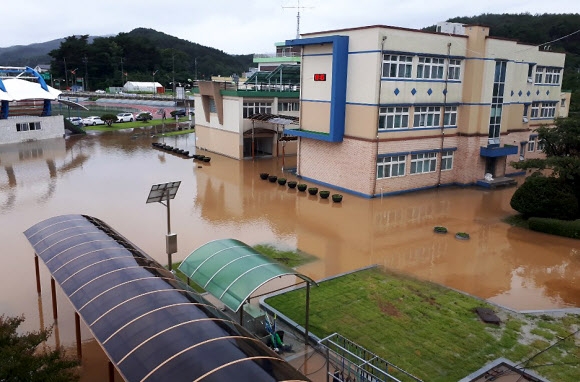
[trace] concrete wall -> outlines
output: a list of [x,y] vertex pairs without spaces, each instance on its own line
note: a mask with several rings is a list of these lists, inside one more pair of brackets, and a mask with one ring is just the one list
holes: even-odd
[[[59,116],[42,117],[34,116],[26,116],[4,119],[0,119],[0,144],[15,143],[38,140],[63,137],[65,133],[63,117],[59,115]],[[25,131],[17,131],[16,127],[17,123],[33,123],[36,122],[40,122],[41,130]]]
[[218,129],[196,124],[195,128],[196,132],[196,147],[232,158],[237,159],[242,159],[242,146],[240,142],[240,134],[234,132]]

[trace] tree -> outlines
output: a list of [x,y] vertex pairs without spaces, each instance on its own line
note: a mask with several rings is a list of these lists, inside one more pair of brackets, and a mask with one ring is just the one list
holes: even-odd
[[545,177],[538,173],[531,176],[516,190],[510,202],[511,207],[527,218],[532,217],[551,218],[563,220],[570,220],[576,218],[578,214],[578,201],[575,196],[571,187],[560,179],[553,177]]
[[0,381],[7,382],[29,381],[34,382],[61,382],[78,381],[79,377],[76,371],[77,361],[67,359],[62,349],[42,351],[38,349],[39,345],[47,340],[51,333],[51,329],[23,334],[18,334],[17,329],[24,320],[24,316],[14,317],[9,317],[2,315],[0,319]]
[[117,120],[117,116],[113,114],[105,114],[101,116],[101,118],[109,127]]

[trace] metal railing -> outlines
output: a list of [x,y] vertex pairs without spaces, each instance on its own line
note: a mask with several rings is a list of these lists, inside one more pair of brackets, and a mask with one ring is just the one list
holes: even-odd
[[254,54],[254,58],[269,58],[288,57],[288,58],[295,57],[299,57],[301,53],[297,52],[293,52],[289,51],[291,52],[286,52],[266,53]]
[[[327,373],[329,380],[360,382],[385,382],[389,381],[402,382],[423,382],[423,381],[393,364],[371,352],[363,347],[337,333],[335,333],[319,341],[326,355],[328,368]],[[335,369],[330,369],[332,364]]]

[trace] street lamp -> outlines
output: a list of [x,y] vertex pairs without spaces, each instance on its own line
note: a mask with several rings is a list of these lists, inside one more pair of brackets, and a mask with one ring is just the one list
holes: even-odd
[[[166,252],[168,256],[168,269],[172,271],[172,260],[171,255],[177,252],[177,233],[171,233],[170,218],[170,199],[174,199],[180,185],[181,181],[175,181],[177,182],[172,182],[154,185],[152,186],[149,194],[146,203],[158,202],[167,207],[167,224],[166,247]],[[163,204],[164,200],[167,204]]]
[[155,75],[158,71],[159,70],[155,70],[152,74],[153,78],[153,88],[154,88],[153,95],[155,98],[156,90],[155,79]]

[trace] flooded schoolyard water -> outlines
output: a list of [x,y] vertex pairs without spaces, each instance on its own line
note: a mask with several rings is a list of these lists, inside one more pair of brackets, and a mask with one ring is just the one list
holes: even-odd
[[[317,280],[373,264],[377,264],[454,288],[514,309],[526,310],[580,307],[580,241],[531,232],[504,224],[501,219],[515,212],[508,205],[515,188],[490,191],[472,188],[447,188],[369,200],[345,194],[341,204],[321,199],[259,179],[259,172],[283,175],[290,180],[296,177],[281,170],[295,166],[296,158],[237,161],[206,152],[212,159],[207,165],[150,147],[152,142],[161,141],[180,148],[195,150],[195,134],[153,139],[150,129],[94,134],[82,137],[0,146],[0,255],[4,270],[0,292],[0,314],[26,314],[23,330],[36,330],[41,325],[51,326],[50,277],[45,267],[41,265],[42,299],[37,298],[32,249],[21,232],[38,222],[56,215],[78,213],[94,216],[106,222],[147,253],[163,264],[167,262],[165,252],[166,208],[159,203],[145,204],[152,184],[181,180],[181,186],[171,205],[171,227],[178,235],[178,251],[172,258],[180,261],[200,245],[212,240],[232,237],[250,244],[267,243],[312,254],[319,259],[300,267],[301,272]],[[59,311],[58,342],[66,346],[74,345],[74,315],[66,297],[58,290]],[[92,341],[84,345],[92,362],[104,356]],[[454,238],[454,232],[469,232],[471,239],[463,242]],[[435,225],[447,226],[449,233],[443,236],[432,231]],[[82,338],[89,341],[91,333],[83,326]]]

